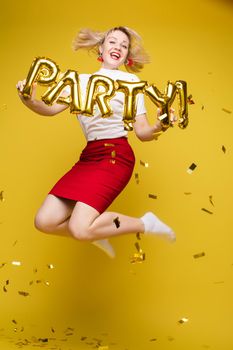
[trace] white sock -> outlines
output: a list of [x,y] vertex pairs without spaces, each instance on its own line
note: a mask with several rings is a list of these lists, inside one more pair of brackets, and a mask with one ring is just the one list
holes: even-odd
[[106,253],[110,258],[114,258],[115,256],[115,252],[112,246],[109,242],[108,239],[104,239],[100,240],[94,241],[91,243]]
[[163,236],[172,241],[175,241],[176,237],[175,234],[171,228],[164,223],[156,216],[151,212],[149,212],[144,215],[144,216],[140,218],[143,222],[145,230],[144,234],[145,233],[149,233]]

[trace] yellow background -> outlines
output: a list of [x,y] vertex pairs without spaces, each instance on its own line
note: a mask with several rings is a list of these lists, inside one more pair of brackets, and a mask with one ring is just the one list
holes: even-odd
[[[8,0],[1,3],[1,92],[0,117],[1,133],[0,142],[1,156],[0,191],[4,191],[5,200],[0,202],[0,350],[18,349],[17,343],[30,350],[39,345],[47,349],[82,350],[98,347],[98,342],[112,350],[186,350],[231,350],[233,346],[233,247],[232,182],[233,176],[232,156],[233,148],[232,127],[232,65],[233,9],[231,1],[187,1],[183,0],[171,1],[73,1],[24,1]],[[110,209],[140,217],[145,211],[151,210],[173,227],[177,234],[177,242],[173,245],[150,236],[141,238],[140,246],[147,255],[144,264],[130,264],[130,257],[135,251],[135,234],[110,239],[118,256],[112,261],[91,244],[78,242],[71,239],[45,235],[37,232],[33,226],[33,218],[44,197],[58,178],[74,164],[86,142],[75,117],[66,112],[53,118],[42,117],[25,108],[16,95],[15,83],[25,77],[35,56],[44,56],[55,60],[62,70],[74,69],[81,73],[90,73],[98,69],[98,61],[84,52],[72,53],[71,40],[82,26],[104,31],[116,25],[125,25],[133,28],[141,34],[152,61],[139,76],[163,90],[169,79],[173,81],[180,79],[188,81],[188,93],[193,95],[194,105],[189,106],[190,124],[185,131],[176,127],[170,130],[157,141],[142,143],[131,133],[130,140],[137,157],[136,171],[139,175],[139,185],[133,177],[130,183]],[[150,122],[154,121],[155,109],[151,102],[147,101]],[[198,167],[189,175],[187,170],[193,162]],[[150,163],[148,169],[140,165],[140,160]],[[205,256],[194,260],[193,255],[203,252]],[[31,294],[25,298],[17,291],[25,291]],[[21,261],[21,266],[12,266],[11,261]],[[157,199],[148,198],[149,193],[157,195]],[[180,324],[182,317],[188,318],[188,322]],[[46,264],[53,264],[55,268],[50,270]],[[210,210],[213,214],[205,213],[202,208]],[[231,113],[223,112],[223,107]],[[214,206],[209,201],[211,195]],[[67,327],[75,328],[72,332]]]

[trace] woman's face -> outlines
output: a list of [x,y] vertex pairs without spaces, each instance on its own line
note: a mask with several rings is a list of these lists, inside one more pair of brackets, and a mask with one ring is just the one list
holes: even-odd
[[129,47],[129,39],[127,35],[121,31],[119,30],[115,30],[107,35],[104,42],[100,47],[99,50],[102,55],[103,61],[102,66],[103,68],[112,69],[117,69],[120,65],[124,64],[127,58]]

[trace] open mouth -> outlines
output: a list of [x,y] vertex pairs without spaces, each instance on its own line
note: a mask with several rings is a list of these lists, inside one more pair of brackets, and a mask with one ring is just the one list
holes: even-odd
[[111,58],[115,60],[119,60],[121,56],[120,54],[116,52],[111,52],[113,53],[110,53]]

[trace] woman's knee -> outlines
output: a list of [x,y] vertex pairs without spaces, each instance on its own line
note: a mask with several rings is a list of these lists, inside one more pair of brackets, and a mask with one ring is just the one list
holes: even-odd
[[76,239],[82,241],[90,241],[93,239],[90,231],[88,227],[84,226],[83,223],[80,225],[75,222],[71,220],[70,219],[68,226],[70,234]]
[[53,232],[54,228],[54,225],[50,222],[49,221],[47,217],[39,212],[38,212],[35,217],[34,220],[34,225],[36,229],[40,231],[45,233],[49,233]]

